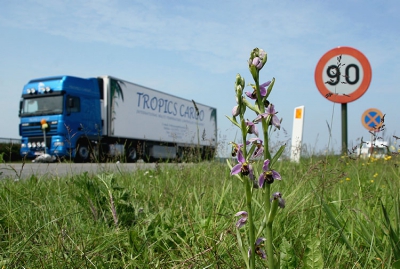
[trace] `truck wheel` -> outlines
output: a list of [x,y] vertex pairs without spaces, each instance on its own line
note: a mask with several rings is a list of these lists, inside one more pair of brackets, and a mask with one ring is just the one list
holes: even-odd
[[128,149],[127,147],[126,154],[126,159],[128,163],[133,163],[137,161],[137,155],[136,148],[134,147],[129,147]]
[[74,160],[75,163],[84,163],[89,161],[90,153],[89,147],[88,143],[84,142],[85,143],[78,143]]

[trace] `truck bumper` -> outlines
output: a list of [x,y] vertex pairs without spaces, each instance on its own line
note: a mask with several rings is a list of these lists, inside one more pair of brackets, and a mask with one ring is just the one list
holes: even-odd
[[[20,155],[24,158],[33,159],[46,153],[52,156],[58,157],[62,157],[69,156],[69,151],[68,151],[62,138],[57,136],[54,136],[49,138],[46,143],[40,141],[36,141],[38,138],[32,138],[26,137],[22,138],[21,143]],[[45,145],[48,143],[50,145]]]

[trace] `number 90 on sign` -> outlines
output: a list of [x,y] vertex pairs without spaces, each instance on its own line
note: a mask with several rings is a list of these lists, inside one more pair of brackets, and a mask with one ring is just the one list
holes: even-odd
[[369,86],[372,74],[370,65],[366,57],[359,51],[349,47],[338,47],[326,53],[320,60],[317,65],[315,72],[315,79],[317,87],[321,94],[330,101],[340,103],[349,103],[361,97],[365,93]]
[[[323,79],[331,86],[337,86],[340,82],[345,85],[339,88],[337,92],[339,94],[350,94],[352,90],[353,86],[359,87],[360,81],[360,76],[363,77],[362,72],[360,75],[360,67],[359,69],[360,64],[355,64],[353,63],[342,67],[342,70],[339,70],[338,66],[328,61],[326,69],[326,74]],[[353,58],[348,61],[350,62],[359,62],[353,57],[343,57],[346,58]],[[343,69],[345,70],[343,75]],[[347,85],[350,87],[345,87]]]

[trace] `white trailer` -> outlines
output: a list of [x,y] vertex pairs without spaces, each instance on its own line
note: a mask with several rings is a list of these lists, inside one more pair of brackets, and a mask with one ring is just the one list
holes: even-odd
[[129,161],[134,161],[139,158],[148,159],[160,159],[183,158],[189,153],[200,153],[203,158],[208,158],[214,155],[217,145],[217,132],[216,109],[193,101],[185,99],[110,76],[98,77],[101,94],[102,140],[102,144],[106,144],[110,147],[108,151],[110,155],[125,155]]

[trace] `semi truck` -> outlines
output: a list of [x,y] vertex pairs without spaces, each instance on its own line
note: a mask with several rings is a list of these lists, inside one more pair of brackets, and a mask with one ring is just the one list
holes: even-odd
[[195,155],[200,159],[208,159],[214,156],[217,145],[217,112],[216,108],[208,106],[110,76],[102,76],[90,78],[82,78],[65,75],[32,79],[23,88],[19,109],[21,145],[20,153],[23,158],[34,159],[45,154],[56,159],[70,159],[78,163],[94,161],[102,162],[114,158],[128,162],[134,162],[138,160],[149,161],[164,159],[174,159],[183,160],[187,157]]

